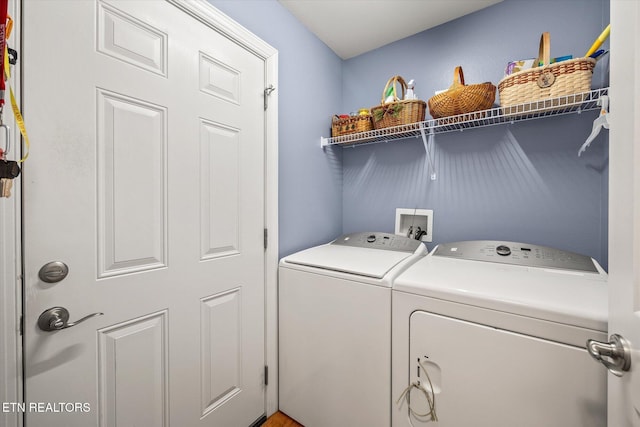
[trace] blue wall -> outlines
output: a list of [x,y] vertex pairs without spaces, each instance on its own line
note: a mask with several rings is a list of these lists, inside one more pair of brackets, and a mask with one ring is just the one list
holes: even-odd
[[[605,130],[582,157],[577,158],[577,151],[589,134],[596,112],[438,135],[435,140],[436,181],[429,180],[422,140],[410,139],[401,142],[363,146],[343,150],[343,232],[377,230],[394,232],[395,208],[421,208],[434,210],[433,243],[472,239],[512,240],[546,245],[588,254],[607,266],[607,152],[602,148],[607,139]],[[609,21],[609,2],[599,0],[527,1],[507,0],[496,5],[344,62],[343,112],[378,105],[387,79],[395,74],[416,80],[416,94],[425,101],[437,91],[451,86],[455,66],[462,65],[467,84],[491,81],[497,86],[508,60],[537,57],[540,36],[543,31],[551,32],[551,57],[569,54],[582,56]],[[593,81],[593,88],[608,86],[607,59],[598,63]]]
[[[329,240],[341,233],[368,230],[393,231],[396,207],[434,209],[434,243],[470,239],[514,240],[547,245],[588,254],[607,266],[607,136],[605,130],[580,159],[576,152],[590,131],[595,112],[436,136],[435,157],[438,180],[429,181],[422,142],[414,139],[347,149],[319,149],[319,136],[329,136],[329,116],[379,104],[386,79],[396,74],[416,81],[416,93],[426,101],[435,91],[450,86],[455,65],[462,65],[467,84],[491,81],[497,85],[507,61],[536,56],[541,31],[551,32],[551,56],[582,55],[609,21],[609,0],[574,0],[536,1],[510,0],[343,62],[275,0],[209,0],[212,4],[279,50],[280,154],[280,256]],[[592,87],[608,86],[607,59],[598,63]]]
[[325,153],[320,148],[320,137],[330,131],[330,116],[341,108],[342,60],[314,35],[309,31],[275,0],[209,0],[210,3],[278,50],[279,62],[279,83],[277,88],[279,105],[279,249],[281,257],[301,249],[332,240],[342,233],[342,149],[330,150]]

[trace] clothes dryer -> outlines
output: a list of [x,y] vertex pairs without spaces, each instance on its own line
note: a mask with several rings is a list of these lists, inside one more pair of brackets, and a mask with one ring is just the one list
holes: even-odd
[[427,253],[426,247],[419,241],[387,233],[356,233],[343,236],[328,244],[308,249],[288,256],[281,260],[279,268],[279,409],[305,426],[314,427],[390,426],[391,374],[391,287],[396,276]]
[[[393,427],[429,425],[445,427],[567,427],[606,426],[606,370],[592,360],[584,347],[588,338],[607,342],[607,275],[598,263],[590,257],[546,247],[512,242],[473,241],[438,245],[429,255],[413,265],[395,280],[393,294],[393,364],[392,393],[395,402],[407,390],[410,397],[392,408]],[[413,416],[410,411],[420,414],[429,413],[433,405],[436,418]],[[435,396],[435,405],[428,404],[430,396]]]

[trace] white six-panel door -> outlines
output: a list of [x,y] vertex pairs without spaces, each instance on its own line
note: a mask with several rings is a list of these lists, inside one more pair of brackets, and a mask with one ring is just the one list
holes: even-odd
[[[25,350],[26,423],[30,427],[140,426],[144,427],[247,426],[264,414],[264,302],[265,270],[263,240],[264,216],[264,109],[265,66],[262,59],[165,1],[56,0],[24,2],[24,106],[34,148],[24,170]],[[63,330],[44,332],[37,325],[39,314],[56,305],[69,309],[71,322],[93,313],[105,313]],[[63,281],[50,284],[39,279],[38,270],[50,260],[68,264],[69,274]]]

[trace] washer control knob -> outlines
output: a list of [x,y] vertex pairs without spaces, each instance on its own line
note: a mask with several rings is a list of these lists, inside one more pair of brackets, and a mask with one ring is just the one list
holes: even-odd
[[376,236],[372,234],[367,237],[367,241],[368,243],[372,243],[376,241]]
[[503,256],[507,256],[511,254],[511,251],[509,247],[504,245],[499,245],[498,247],[497,245],[496,251],[499,255]]

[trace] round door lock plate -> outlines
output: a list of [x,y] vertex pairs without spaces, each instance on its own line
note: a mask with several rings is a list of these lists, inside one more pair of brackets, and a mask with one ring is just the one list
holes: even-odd
[[52,261],[42,266],[38,274],[41,281],[48,283],[56,283],[62,280],[67,276],[69,271],[68,266],[64,263],[60,261]]
[[554,74],[553,73],[549,71],[545,71],[538,77],[537,81],[537,85],[541,88],[546,88],[552,86],[554,83],[556,78]]

